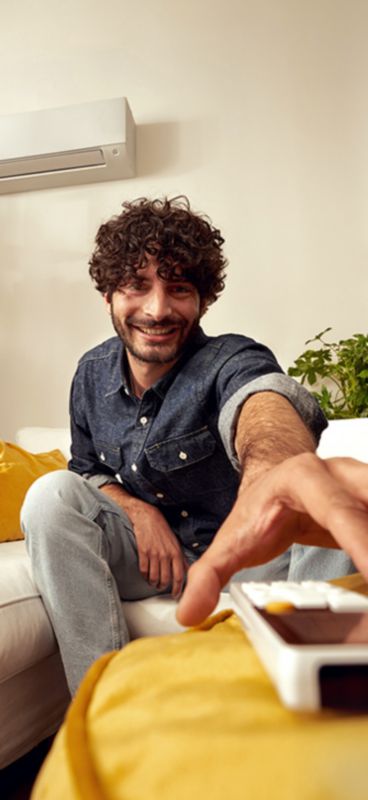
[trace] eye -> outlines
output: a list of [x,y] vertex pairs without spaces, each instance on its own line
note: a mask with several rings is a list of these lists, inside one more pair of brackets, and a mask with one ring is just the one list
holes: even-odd
[[170,288],[171,293],[175,295],[183,295],[183,296],[192,294],[194,290],[194,288],[192,284],[178,284],[174,283]]
[[132,280],[132,281],[128,283],[121,286],[119,290],[126,294],[145,292],[146,286],[142,281],[138,280]]

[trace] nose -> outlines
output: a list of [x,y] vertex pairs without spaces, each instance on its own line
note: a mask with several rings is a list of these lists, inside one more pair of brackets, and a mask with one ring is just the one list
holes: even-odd
[[170,315],[172,311],[171,303],[171,299],[164,282],[160,281],[154,285],[146,296],[143,310],[146,315],[158,321]]

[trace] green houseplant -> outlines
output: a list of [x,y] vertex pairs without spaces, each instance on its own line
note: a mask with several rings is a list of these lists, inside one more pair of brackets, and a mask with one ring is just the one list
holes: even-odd
[[328,327],[313,338],[306,341],[306,345],[319,343],[319,347],[309,348],[302,353],[288,370],[289,375],[300,378],[302,384],[316,388],[312,393],[318,401],[327,418],[332,419],[339,419],[361,417],[368,417],[368,334],[353,334],[350,338],[334,342],[328,342],[324,337],[332,328]]

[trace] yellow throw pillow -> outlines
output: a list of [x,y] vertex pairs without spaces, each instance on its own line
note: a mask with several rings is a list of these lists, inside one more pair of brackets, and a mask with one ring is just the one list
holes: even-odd
[[47,472],[66,468],[67,462],[60,450],[54,450],[49,452],[33,454],[13,444],[0,440],[0,542],[22,539],[23,535],[20,526],[20,510],[26,493],[31,484],[39,477]]

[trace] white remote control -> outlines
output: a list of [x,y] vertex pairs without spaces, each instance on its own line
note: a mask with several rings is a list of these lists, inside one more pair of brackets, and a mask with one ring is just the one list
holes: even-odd
[[232,581],[230,589],[236,611],[245,628],[246,632],[276,688],[283,703],[289,708],[301,710],[316,710],[325,706],[337,709],[368,712],[368,597],[321,581],[306,581],[299,583],[279,581],[265,583]]

